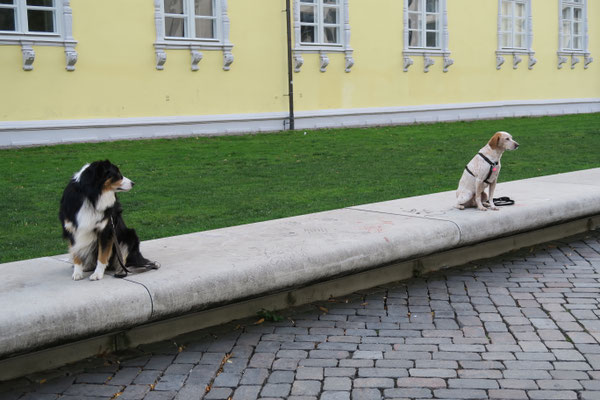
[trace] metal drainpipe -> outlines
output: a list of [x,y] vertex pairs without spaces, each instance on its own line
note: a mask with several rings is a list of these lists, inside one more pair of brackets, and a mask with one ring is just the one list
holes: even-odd
[[287,33],[287,48],[288,70],[288,85],[289,107],[289,130],[295,130],[294,109],[293,75],[292,64],[292,48],[291,25],[291,13],[290,0],[286,0],[286,11]]

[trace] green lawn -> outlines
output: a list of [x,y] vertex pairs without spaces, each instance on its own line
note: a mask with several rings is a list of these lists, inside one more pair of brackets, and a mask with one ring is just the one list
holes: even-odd
[[505,153],[500,182],[600,166],[600,113],[557,117],[527,118],[358,129],[338,129],[221,137],[131,141],[0,150],[0,208],[0,262],[64,253],[68,248],[61,238],[58,208],[61,193],[71,176],[87,162],[107,158],[119,165],[123,174],[136,182],[134,190],[119,195],[125,209],[124,216],[129,226],[135,227],[143,240],[296,215],[366,203],[455,189],[464,166],[497,130],[508,130],[521,145],[517,151]]

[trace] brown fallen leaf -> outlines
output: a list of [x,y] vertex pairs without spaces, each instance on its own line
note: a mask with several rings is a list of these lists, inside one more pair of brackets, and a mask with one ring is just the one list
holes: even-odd
[[324,313],[328,313],[328,309],[322,306],[318,306],[318,309],[324,312]]
[[41,379],[39,382],[39,384],[43,384],[47,382],[47,379],[43,378],[45,379]]
[[111,398],[111,400],[115,399],[122,395],[124,393],[122,392],[118,392],[114,394]]
[[361,304],[361,306],[365,306],[369,304],[368,302],[365,302]]
[[265,320],[265,318],[262,318],[260,319],[254,323],[254,325],[258,325],[263,323]]

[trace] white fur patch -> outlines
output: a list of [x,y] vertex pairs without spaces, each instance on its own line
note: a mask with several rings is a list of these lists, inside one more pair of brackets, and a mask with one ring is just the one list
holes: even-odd
[[81,177],[81,174],[88,168],[90,164],[88,163],[89,164],[85,164],[73,177],[73,179],[77,182],[79,182]]

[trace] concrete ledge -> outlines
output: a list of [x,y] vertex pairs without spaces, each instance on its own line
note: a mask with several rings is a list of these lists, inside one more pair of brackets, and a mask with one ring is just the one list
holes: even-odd
[[[322,299],[436,270],[596,228],[600,221],[600,168],[500,184],[496,196],[508,195],[518,202],[497,212],[453,209],[454,192],[446,192],[174,237],[142,242],[142,250],[147,257],[160,261],[164,268],[118,280],[108,277],[99,282],[70,280],[71,268],[66,256],[49,257],[0,265],[4,280],[0,281],[0,337],[0,380],[18,376],[18,367],[43,369],[109,350],[123,349],[254,314],[260,308],[276,309]],[[60,346],[76,342],[77,352],[73,346]]]

